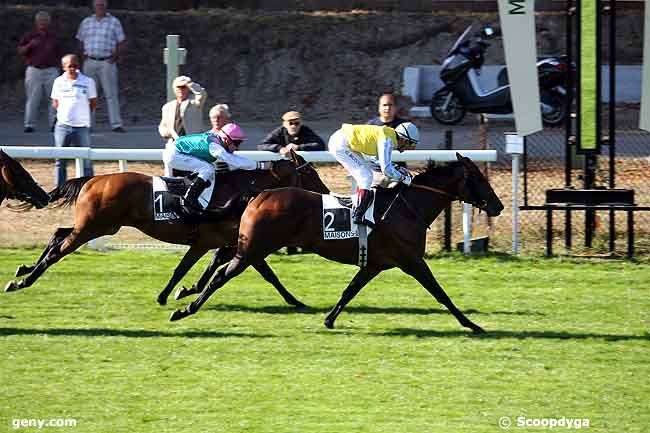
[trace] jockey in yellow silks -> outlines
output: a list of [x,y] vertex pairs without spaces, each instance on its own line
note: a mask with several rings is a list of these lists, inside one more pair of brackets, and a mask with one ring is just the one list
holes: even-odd
[[341,128],[330,137],[328,145],[329,150],[355,180],[357,185],[357,198],[353,213],[353,220],[355,224],[363,224],[365,213],[372,201],[372,193],[371,188],[373,177],[372,173],[377,164],[384,175],[396,181],[409,185],[412,180],[412,176],[407,170],[392,163],[392,151],[397,150],[401,152],[414,149],[419,141],[419,130],[412,122],[405,122],[398,125],[395,129],[385,126],[343,124]]

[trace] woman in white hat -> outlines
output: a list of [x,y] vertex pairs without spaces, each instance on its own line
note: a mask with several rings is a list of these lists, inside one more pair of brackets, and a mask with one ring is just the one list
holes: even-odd
[[173,80],[173,87],[175,96],[175,100],[167,102],[162,108],[162,114],[161,121],[159,125],[159,132],[162,137],[167,140],[166,147],[171,147],[176,139],[180,136],[191,134],[199,133],[205,130],[203,122],[203,106],[207,97],[207,92],[201,85],[192,81],[190,77],[186,76],[180,76]]

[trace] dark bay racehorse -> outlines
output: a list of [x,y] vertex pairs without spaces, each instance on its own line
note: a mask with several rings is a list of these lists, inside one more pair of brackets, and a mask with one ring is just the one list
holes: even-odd
[[[425,171],[415,176],[411,185],[394,191],[388,190],[377,194],[375,214],[385,214],[385,218],[379,220],[368,239],[368,265],[360,269],[343,293],[341,298],[325,320],[325,326],[332,328],[337,317],[343,309],[365,285],[382,271],[396,267],[413,277],[456,317],[460,324],[477,332],[483,332],[482,328],[470,321],[453,303],[435,279],[424,260],[426,230],[442,210],[453,200],[462,200],[484,210],[491,216],[500,215],[503,205],[479,169],[470,159],[457,154],[457,161],[444,167],[435,167],[430,163]],[[322,199],[320,194],[293,188],[283,188],[261,193],[247,207],[241,219],[237,252],[233,260],[219,270],[215,278],[185,310],[175,310],[169,320],[177,320],[197,312],[211,294],[249,266],[259,263],[273,252],[284,246],[301,246],[328,259],[342,263],[357,264],[357,239],[323,240]]]
[[30,204],[38,208],[43,208],[49,203],[49,195],[39,186],[28,172],[23,168],[21,164],[12,158],[0,149],[0,205],[7,198],[12,199],[16,199]]
[[[15,276],[28,275],[22,280],[9,282],[4,291],[13,291],[31,286],[46,269],[87,242],[102,236],[115,234],[123,226],[131,226],[152,237],[165,242],[189,245],[189,249],[176,269],[168,284],[158,297],[158,302],[164,304],[170,292],[196,261],[211,249],[236,244],[239,221],[243,207],[231,216],[194,224],[163,221],[154,221],[153,213],[152,177],[137,173],[118,173],[91,177],[72,179],[50,193],[52,202],[62,206],[75,204],[74,215],[74,228],[58,228],[36,264],[29,266],[20,265]],[[226,203],[239,192],[250,191],[256,193],[264,189],[292,185],[325,193],[329,192],[312,166],[306,163],[302,157],[292,152],[290,160],[273,161],[271,170],[244,171],[240,170],[218,174],[210,208]],[[269,281],[290,305],[304,306],[285,289],[267,264],[261,261],[255,268]]]

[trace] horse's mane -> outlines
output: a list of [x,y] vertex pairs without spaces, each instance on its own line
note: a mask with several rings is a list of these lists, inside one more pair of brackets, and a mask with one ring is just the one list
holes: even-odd
[[[223,182],[229,180],[238,179],[243,176],[245,178],[249,178],[253,175],[260,175],[265,176],[271,173],[267,170],[253,170],[235,169],[237,170],[220,171],[216,173],[217,179]],[[274,164],[286,164],[292,167],[293,163],[291,161],[285,160],[274,161]]]
[[425,168],[421,170],[417,170],[416,176],[439,177],[443,177],[448,178],[452,176],[454,171],[457,164],[457,160],[452,162],[444,165],[437,165],[435,161],[429,160]]

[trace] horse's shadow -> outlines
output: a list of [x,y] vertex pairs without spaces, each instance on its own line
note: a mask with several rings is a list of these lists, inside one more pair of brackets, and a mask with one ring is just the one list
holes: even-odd
[[650,333],[646,333],[642,335],[608,334],[585,332],[551,331],[537,331],[489,330],[485,333],[481,334],[474,334],[467,331],[459,330],[449,330],[445,331],[407,328],[397,328],[389,331],[370,334],[376,336],[402,337],[409,336],[414,336],[420,338],[431,338],[466,337],[482,339],[518,339],[522,340],[527,339],[572,340],[600,339],[606,341],[650,341]]
[[[266,306],[254,306],[239,304],[214,304],[203,308],[205,309],[223,312],[241,312],[271,314],[294,314],[298,313],[315,315],[327,313],[331,311],[331,307],[316,307],[298,308],[288,305]],[[419,315],[442,314],[450,314],[448,310],[436,308],[400,307],[379,307],[359,305],[346,307],[346,312],[353,314],[396,314]],[[463,310],[465,314],[488,315],[538,316],[545,316],[544,313],[529,310],[515,311],[482,311],[474,309]]]
[[0,337],[6,336],[25,335],[69,336],[76,337],[115,337],[138,338],[187,338],[216,339],[237,337],[246,338],[271,338],[276,336],[269,334],[260,334],[240,332],[229,332],[190,330],[172,332],[151,330],[137,329],[101,328],[52,328],[44,329],[22,328],[10,328],[0,327]]

